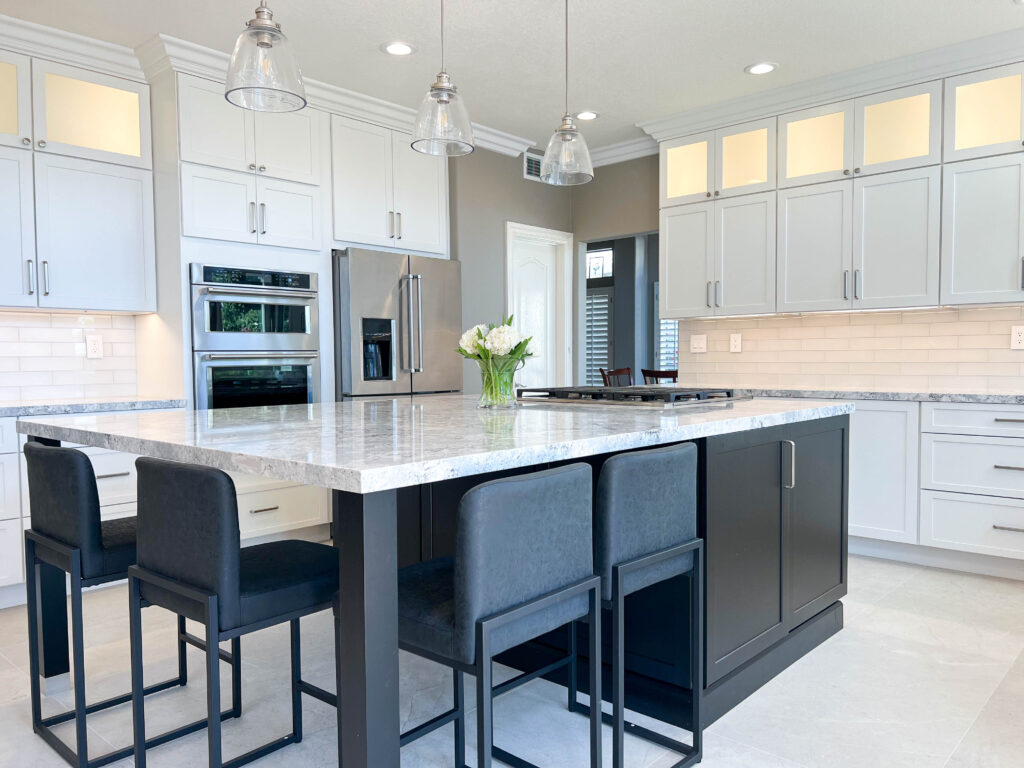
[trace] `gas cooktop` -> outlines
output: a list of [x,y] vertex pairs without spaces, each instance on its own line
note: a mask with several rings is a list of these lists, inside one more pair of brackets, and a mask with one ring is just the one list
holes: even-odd
[[518,399],[522,402],[592,403],[610,405],[672,405],[727,400],[734,400],[733,389],[712,389],[681,387],[666,385],[635,385],[622,387],[600,386],[552,387],[546,388],[518,388],[517,393]]

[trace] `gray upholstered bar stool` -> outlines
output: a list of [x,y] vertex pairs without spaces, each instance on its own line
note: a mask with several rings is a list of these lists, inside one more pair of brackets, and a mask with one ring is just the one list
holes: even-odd
[[[623,768],[624,731],[658,744],[684,756],[672,768],[681,768],[699,763],[702,758],[702,731],[700,707],[703,687],[703,541],[697,537],[697,446],[691,442],[666,447],[614,455],[604,462],[598,478],[594,511],[594,554],[596,571],[602,576],[602,603],[612,613],[612,715],[606,717],[613,726],[613,768]],[[693,745],[688,745],[625,720],[625,597],[642,589],[686,573],[690,576],[690,670],[692,690],[690,714],[690,726]],[[589,708],[576,705],[575,710],[587,712]]]
[[[95,474],[88,456],[79,450],[29,441],[24,448],[30,495],[31,529],[25,533],[25,549],[31,702],[33,729],[70,764],[82,768],[96,768],[131,755],[135,746],[121,748],[89,760],[86,716],[131,701],[131,692],[86,705],[82,589],[124,579],[136,558],[136,517],[102,521]],[[44,718],[41,714],[39,639],[38,570],[43,563],[61,569],[70,575],[72,658],[74,690],[74,709]],[[186,642],[205,649],[205,645],[187,633],[183,616],[177,617],[178,676],[145,688],[145,695],[187,684]],[[150,747],[203,728],[207,721],[203,719],[150,739]],[[72,749],[52,731],[53,725],[75,720],[76,748]],[[239,679],[237,645],[234,654],[223,654],[233,666],[233,679]],[[239,698],[224,716],[239,716],[242,710]]]
[[[146,753],[142,663],[141,609],[149,605],[159,606],[202,623],[205,627],[209,766],[237,768],[302,739],[301,693],[336,706],[336,696],[301,679],[299,618],[329,608],[338,589],[338,552],[331,546],[304,541],[281,541],[241,548],[235,485],[229,476],[221,470],[141,457],[135,462],[138,469],[138,563],[128,568],[130,611],[131,656],[136,768],[145,768]],[[284,622],[290,623],[292,732],[228,761],[222,761],[220,710],[219,643]]]
[[[463,672],[476,675],[477,701],[477,768],[490,768],[493,756],[510,765],[523,767],[531,764],[493,745],[493,695],[511,690],[507,685],[492,688],[492,660],[495,655],[587,615],[595,630],[590,642],[590,685],[600,698],[600,578],[595,576],[592,555],[592,477],[589,465],[574,465],[496,480],[474,487],[462,498],[458,514],[455,556],[410,566],[399,571],[399,647],[454,669],[454,708],[401,736],[403,745],[449,722],[455,721],[455,768],[464,768],[464,704],[461,693]],[[601,767],[601,720],[598,712],[590,718],[590,766]]]

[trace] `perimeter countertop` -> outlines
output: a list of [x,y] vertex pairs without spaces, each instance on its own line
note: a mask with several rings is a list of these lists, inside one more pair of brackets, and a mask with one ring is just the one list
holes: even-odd
[[194,411],[96,413],[24,418],[17,423],[19,432],[139,454],[359,493],[368,493],[487,472],[811,420],[852,413],[855,405],[849,402],[775,399],[759,399],[674,407],[526,404],[510,410],[478,410],[476,395],[455,395],[362,399],[333,403]]
[[136,397],[106,397],[100,398],[51,399],[12,401],[0,401],[0,418],[48,415],[167,409],[183,409],[186,402],[182,399],[140,399]]
[[923,393],[892,391],[806,390],[782,389],[734,389],[735,396],[752,396],[758,398],[800,398],[854,400],[867,400],[924,402],[1002,404],[1024,404],[1024,394],[1018,394]]

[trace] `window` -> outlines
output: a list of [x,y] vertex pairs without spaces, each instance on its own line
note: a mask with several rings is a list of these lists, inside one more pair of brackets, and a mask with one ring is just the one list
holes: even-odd
[[587,262],[587,279],[609,278],[613,276],[613,253],[611,248],[599,250],[588,251],[586,256]]
[[598,386],[603,383],[599,368],[611,369],[612,351],[613,289],[609,287],[588,288],[586,298],[585,384]]

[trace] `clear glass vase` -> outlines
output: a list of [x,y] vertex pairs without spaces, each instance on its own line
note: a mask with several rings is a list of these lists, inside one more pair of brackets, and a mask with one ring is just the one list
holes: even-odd
[[523,360],[509,357],[499,357],[495,356],[485,360],[477,360],[481,370],[482,390],[478,407],[483,408],[514,408],[516,404],[514,384],[514,375]]

